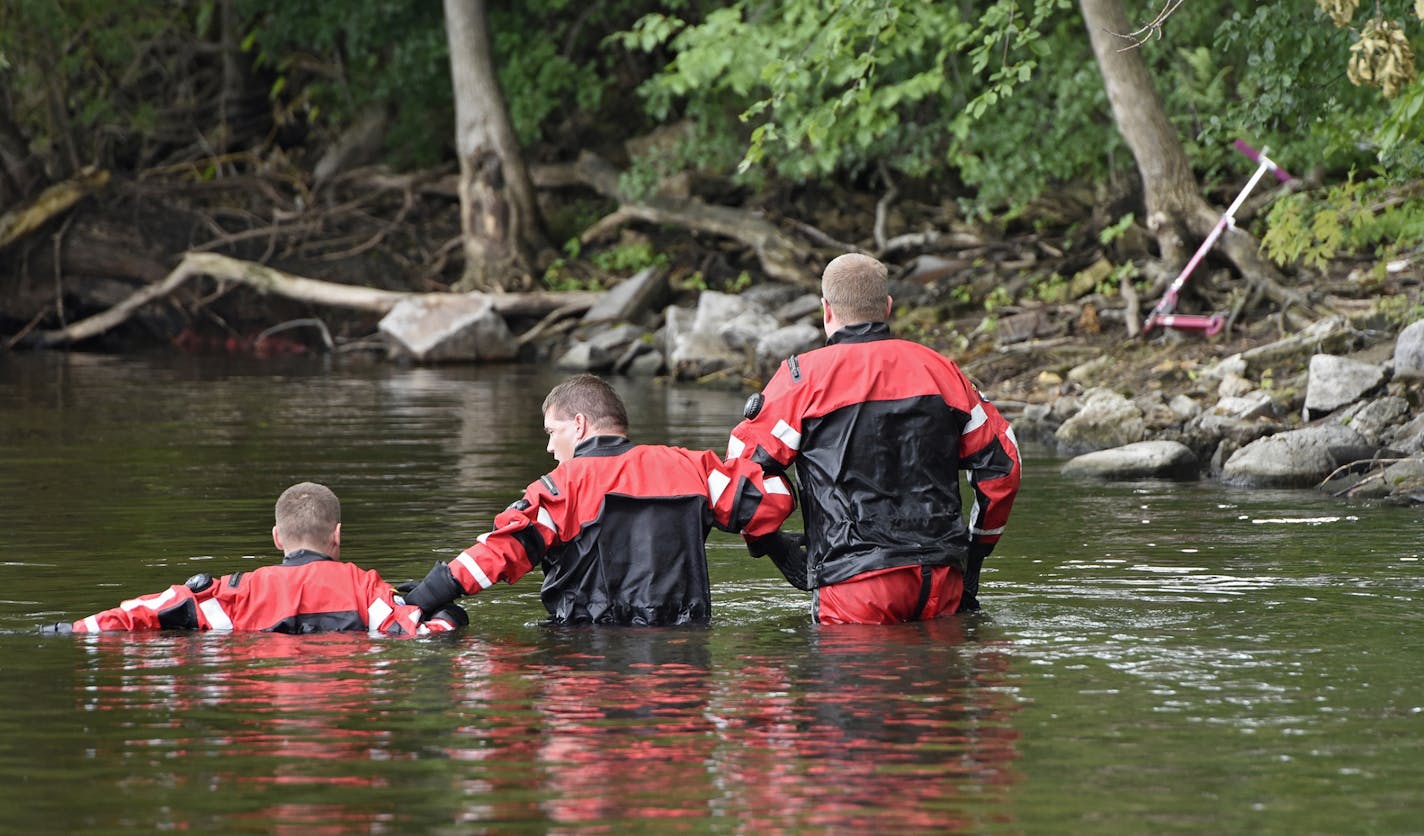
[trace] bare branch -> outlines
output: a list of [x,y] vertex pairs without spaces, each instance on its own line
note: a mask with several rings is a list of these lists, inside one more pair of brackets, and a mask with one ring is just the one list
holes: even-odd
[[1162,29],[1166,21],[1186,0],[1166,0],[1166,4],[1154,19],[1133,32],[1128,34],[1112,33],[1115,37],[1130,42],[1128,46],[1124,47],[1118,51],[1125,51],[1138,48],[1155,37],[1159,39],[1163,37]]

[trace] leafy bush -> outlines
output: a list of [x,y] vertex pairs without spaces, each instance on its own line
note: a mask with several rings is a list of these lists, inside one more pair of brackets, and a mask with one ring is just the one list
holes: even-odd
[[1276,201],[1268,216],[1268,230],[1261,241],[1267,255],[1281,265],[1298,262],[1319,269],[1340,252],[1370,252],[1382,259],[1424,244],[1424,192],[1416,188],[1402,192],[1379,180],[1359,182],[1352,175],[1347,181],[1316,194],[1299,193]]

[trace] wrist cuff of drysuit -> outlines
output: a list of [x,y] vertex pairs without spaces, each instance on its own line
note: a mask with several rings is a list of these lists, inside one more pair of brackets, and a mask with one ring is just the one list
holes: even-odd
[[406,603],[420,607],[427,619],[465,593],[464,590],[454,578],[447,563],[437,562],[419,584],[407,594],[403,596]]

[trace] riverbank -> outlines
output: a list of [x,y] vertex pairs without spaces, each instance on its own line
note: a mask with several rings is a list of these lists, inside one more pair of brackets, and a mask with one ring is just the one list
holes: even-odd
[[[940,230],[888,240],[877,253],[891,269],[895,332],[952,356],[1013,421],[1020,435],[1075,456],[1155,442],[1125,460],[1093,465],[1097,479],[1151,474],[1299,488],[1321,486],[1346,496],[1382,494],[1404,502],[1423,492],[1412,473],[1421,452],[1410,416],[1424,400],[1409,370],[1399,369],[1395,340],[1419,316],[1424,254],[1409,250],[1386,259],[1345,254],[1285,280],[1243,277],[1210,254],[1197,268],[1179,301],[1178,312],[1222,314],[1222,333],[1140,329],[1147,312],[1173,278],[1129,212],[1109,235],[1083,236],[1082,219],[1119,216],[1104,206],[1079,205],[997,226],[967,223],[946,205],[900,200],[893,226]],[[440,187],[405,193],[413,208],[384,221],[377,211],[357,233],[366,244],[303,259],[297,240],[271,253],[244,239],[205,253],[185,240],[155,241],[181,224],[135,221],[166,210],[176,219],[213,211],[201,198],[150,201],[129,184],[75,209],[74,237],[61,247],[10,250],[13,269],[0,274],[0,328],[6,348],[59,347],[116,353],[157,346],[202,353],[368,352],[401,363],[548,363],[567,371],[666,378],[749,391],[759,388],[785,357],[823,344],[815,276],[826,259],[855,247],[854,213],[826,213],[817,227],[781,220],[812,248],[788,263],[755,236],[705,237],[674,228],[628,231],[594,258],[560,260],[546,265],[542,288],[516,293],[452,293],[450,264],[438,256],[401,264],[402,253],[446,253],[453,197]],[[1316,403],[1331,373],[1370,384],[1325,407]],[[142,244],[120,250],[107,230],[122,220]],[[853,205],[865,195],[824,195],[818,206]],[[347,183],[375,208],[384,194]],[[267,229],[273,236],[301,236],[285,222]],[[398,247],[387,237],[397,230],[414,238]],[[1335,472],[1364,475],[1341,484]]]
[[[1037,336],[1056,327],[1048,311],[1020,311],[1005,319],[967,319],[923,328],[925,309],[906,306],[894,321],[899,335],[923,340],[956,360],[1013,423],[1021,440],[1038,442],[1072,458],[1064,473],[1097,479],[1211,479],[1246,487],[1318,488],[1339,496],[1415,503],[1424,501],[1424,421],[1413,418],[1424,398],[1424,322],[1397,331],[1372,308],[1317,320],[1296,331],[1272,321],[1239,327],[1217,336],[1158,329],[1129,338],[1108,327],[1071,335]],[[564,339],[547,347],[547,359],[565,370],[621,374],[665,374],[677,380],[758,388],[786,355],[812,350],[823,343],[817,296],[791,288],[761,287],[736,295],[704,291],[691,304],[667,306],[655,327],[638,327],[628,321],[570,329]],[[1078,327],[1092,309],[1098,323],[1108,318],[1086,304],[1078,307]],[[1025,318],[1038,322],[1036,329],[1020,327]]]

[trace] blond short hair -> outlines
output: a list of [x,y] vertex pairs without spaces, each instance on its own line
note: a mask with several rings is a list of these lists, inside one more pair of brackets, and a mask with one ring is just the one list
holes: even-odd
[[275,506],[275,520],[278,537],[286,544],[319,544],[327,542],[332,536],[341,519],[340,502],[331,489],[316,483],[304,482],[292,486],[285,490],[278,499]]
[[549,413],[552,409],[554,417],[560,420],[567,420],[578,414],[583,414],[591,427],[607,430],[614,430],[625,433],[629,424],[625,405],[612,386],[602,379],[593,374],[578,374],[553,387],[542,404],[542,412]]
[[823,298],[829,303],[841,320],[850,323],[885,322],[889,295],[887,267],[873,257],[857,253],[848,253],[833,259],[824,269],[821,285]]

